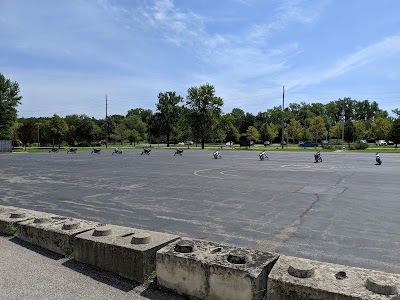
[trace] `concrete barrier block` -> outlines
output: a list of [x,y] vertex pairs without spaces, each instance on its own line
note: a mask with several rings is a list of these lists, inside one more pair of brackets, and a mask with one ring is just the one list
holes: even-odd
[[371,270],[351,267],[286,256],[281,255],[269,275],[268,281],[267,300],[304,300],[302,299],[318,300],[322,299],[327,300],[361,300],[372,299],[377,300],[382,299],[400,299],[399,295],[400,289],[400,275],[387,273]]
[[8,212],[9,211],[15,210],[18,208],[11,206],[0,205],[0,213]]
[[16,235],[17,231],[17,226],[19,222],[34,218],[34,217],[39,215],[41,213],[30,210],[17,208],[13,207],[5,207],[5,206],[0,208],[0,233],[11,235]]
[[139,282],[143,282],[153,275],[156,267],[155,263],[156,259],[156,251],[179,238],[178,236],[169,234],[112,225],[105,225],[76,236],[74,247],[73,257],[78,261],[104,269],[118,274],[126,278]]
[[52,214],[42,214],[26,221],[19,222],[17,229],[17,237],[20,239],[57,253],[68,256],[73,253],[73,245],[75,236],[80,233],[90,230],[100,225],[99,223],[78,219],[64,217]]
[[229,300],[263,299],[266,292],[267,284],[267,277],[272,267],[278,256],[274,254],[253,250],[212,243],[207,241],[188,239],[184,239],[171,244],[165,247],[157,252],[157,280],[159,285],[172,290],[180,294],[202,299]]

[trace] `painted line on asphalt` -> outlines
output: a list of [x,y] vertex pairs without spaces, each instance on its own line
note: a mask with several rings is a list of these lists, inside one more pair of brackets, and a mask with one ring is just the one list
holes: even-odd
[[222,177],[218,177],[212,176],[202,175],[198,173],[201,172],[212,171],[216,169],[205,169],[203,170],[198,170],[194,172],[194,175],[201,177],[209,178],[214,179],[225,179]]

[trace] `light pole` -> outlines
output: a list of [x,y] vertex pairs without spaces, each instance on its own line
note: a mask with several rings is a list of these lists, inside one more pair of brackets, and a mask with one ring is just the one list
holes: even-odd
[[344,110],[342,110],[342,150],[344,147],[344,121],[345,117],[344,114]]
[[284,147],[284,96],[285,86],[283,86],[282,108],[282,131],[281,146],[283,150]]

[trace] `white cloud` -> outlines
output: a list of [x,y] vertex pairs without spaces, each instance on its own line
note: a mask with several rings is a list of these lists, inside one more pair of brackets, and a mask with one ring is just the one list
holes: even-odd
[[365,47],[345,56],[345,57],[339,59],[329,67],[321,68],[307,71],[301,70],[294,72],[283,80],[289,88],[314,84],[318,84],[322,82],[337,78],[343,75],[357,70],[365,66],[381,61],[391,59],[394,57],[398,60],[400,59],[400,35],[396,35],[394,36],[389,36],[380,41]]
[[357,51],[354,53],[338,61],[333,67],[326,71],[323,75],[323,79],[328,79],[332,77],[338,76],[376,61],[392,57],[400,54],[400,35],[398,36],[394,36],[386,37],[381,41]]

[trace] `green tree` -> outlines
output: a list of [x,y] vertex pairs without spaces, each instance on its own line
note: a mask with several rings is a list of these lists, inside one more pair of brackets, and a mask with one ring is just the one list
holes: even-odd
[[238,108],[233,108],[230,114],[231,115],[233,119],[233,123],[237,129],[239,133],[243,133],[241,131],[241,129],[244,125],[245,119],[246,114],[245,113],[242,109]]
[[157,108],[157,116],[159,125],[162,133],[166,135],[167,147],[171,146],[170,145],[170,138],[174,131],[179,119],[180,112],[180,108],[178,104],[183,101],[183,98],[175,93],[170,91],[163,93],[160,92],[158,96],[158,103],[156,104]]
[[337,122],[331,129],[330,131],[331,137],[335,137],[337,139],[341,139],[342,135],[342,122]]
[[134,147],[135,146],[137,145],[135,144],[141,140],[141,136],[139,132],[135,129],[133,129],[129,131],[128,139],[129,139],[131,146],[133,142]]
[[229,114],[221,116],[220,126],[225,134],[225,140],[231,142],[238,142],[240,137],[240,134],[237,128],[234,124],[234,118]]
[[353,121],[349,120],[347,120],[344,125],[344,137],[345,141],[349,142],[349,143],[355,140],[355,127]]
[[127,138],[129,136],[130,132],[130,131],[126,126],[125,124],[121,123],[120,124],[116,126],[115,130],[113,132],[110,136],[112,138],[116,141],[120,141],[121,146],[123,144],[123,140]]
[[291,140],[292,138],[293,143],[296,141],[294,140],[298,140],[301,134],[303,129],[300,122],[293,118],[292,118],[288,126],[288,135]]
[[74,125],[69,125],[68,128],[68,130],[66,134],[66,140],[68,145],[73,146],[75,145],[76,135],[76,129]]
[[206,138],[210,136],[213,126],[217,119],[220,115],[223,104],[222,98],[215,96],[215,87],[207,83],[198,87],[192,87],[188,89],[188,93],[186,103],[191,111],[191,117],[192,129],[195,135],[199,136],[202,144],[202,149],[204,149],[205,142]]
[[245,133],[250,126],[254,126],[256,119],[254,115],[250,113],[246,113],[245,115],[244,122],[242,122],[240,130],[241,133]]
[[270,141],[272,142],[278,135],[279,134],[277,126],[272,123],[269,124],[265,123],[264,123],[261,128],[260,131],[260,135],[262,140],[265,141]]
[[[130,145],[135,142],[142,140],[147,140],[147,135],[148,129],[146,123],[145,123],[141,120],[140,116],[134,115],[136,116],[126,117],[123,123],[129,131],[130,133],[128,137],[128,139],[130,143]],[[136,140],[129,138],[132,136],[130,132],[134,129],[139,134],[140,138]]]
[[304,128],[301,134],[300,139],[304,141],[308,141],[313,139],[313,135],[308,128]]
[[325,136],[326,136],[327,132],[325,125],[324,119],[320,116],[314,116],[310,121],[310,125],[309,130],[312,134],[314,138],[316,141],[320,139]]
[[377,118],[371,122],[371,126],[368,132],[369,138],[374,139],[387,139],[389,136],[391,131],[392,121],[387,118],[379,117]]
[[64,119],[60,117],[56,114],[54,114],[53,117],[48,120],[47,125],[46,123],[49,132],[53,140],[53,147],[56,143],[59,147],[68,130],[68,126]]
[[69,115],[65,117],[65,121],[68,126],[68,130],[66,133],[67,137],[66,138],[69,145],[74,145],[75,141],[80,145],[85,146],[96,140],[101,139],[103,133],[100,127],[96,124],[94,120],[88,116],[84,114],[80,115],[75,114],[73,115]]
[[17,121],[15,122],[14,122],[10,129],[10,138],[14,141],[16,141],[18,138],[18,131],[19,129],[23,124]]
[[395,148],[397,148],[398,144],[399,142],[400,144],[400,117],[399,117],[393,121],[392,128],[390,133],[390,137],[396,145]]
[[257,129],[253,126],[249,126],[247,130],[246,129],[246,134],[247,140],[252,141],[259,141],[260,139],[260,134]]
[[136,109],[130,109],[127,113],[126,117],[137,116],[139,116],[143,122],[148,123],[153,114],[152,110],[150,109],[138,108],[134,108]]
[[35,124],[31,124],[27,123],[19,127],[18,131],[18,135],[19,139],[25,146],[26,149],[26,145],[34,142],[36,138],[36,129],[34,125]]
[[17,107],[21,102],[22,96],[19,96],[20,89],[19,88],[19,84],[16,82],[12,82],[8,79],[6,79],[4,75],[0,73],[0,139],[9,139],[12,135],[10,130],[13,124],[17,119]]
[[364,138],[366,134],[365,123],[365,121],[359,120],[355,120],[357,121],[353,121],[354,129],[354,139],[357,141],[361,140],[359,139],[364,139]]
[[265,112],[266,121],[275,125],[280,126],[282,123],[282,106],[276,106],[271,109],[267,109],[266,114]]

